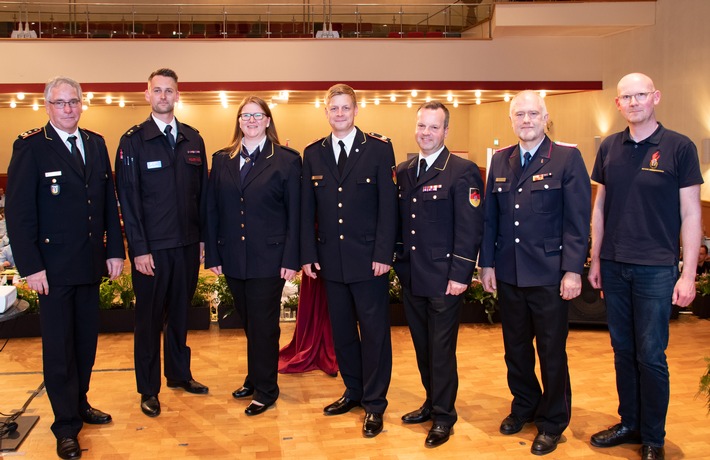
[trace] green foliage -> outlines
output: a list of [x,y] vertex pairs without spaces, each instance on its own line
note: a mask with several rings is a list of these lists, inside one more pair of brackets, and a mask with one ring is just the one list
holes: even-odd
[[196,307],[204,306],[209,303],[211,295],[214,291],[214,283],[213,278],[205,276],[199,276],[195,292],[191,301],[191,306]]
[[130,272],[120,275],[113,283],[116,287],[118,298],[120,301],[121,308],[126,309],[133,309],[134,305],[135,293],[132,284],[132,280]]
[[701,296],[710,296],[710,273],[704,273],[698,277],[698,279],[696,282],[696,289],[697,293]]
[[389,304],[399,304],[403,303],[402,288],[400,281],[393,268],[389,273]]
[[112,309],[117,292],[116,291],[116,287],[113,282],[107,277],[103,277],[101,283],[99,287],[99,309],[105,310]]
[[493,315],[498,308],[497,293],[490,293],[485,291],[481,282],[474,276],[470,286],[464,293],[464,301],[468,303],[479,303],[483,305],[486,314],[488,318],[489,323],[493,324]]
[[705,373],[700,379],[699,385],[699,389],[696,397],[702,397],[706,400],[706,404],[708,408],[708,412],[710,415],[710,357],[705,357],[705,361],[707,366]]
[[292,310],[297,310],[298,306],[299,299],[299,295],[297,293],[286,298],[281,304],[282,308],[289,308]]
[[18,298],[28,302],[29,306],[26,312],[28,314],[39,313],[39,298],[37,292],[29,288],[29,287],[24,280],[16,285]]
[[133,309],[135,295],[132,284],[130,274],[122,274],[116,280],[111,280],[107,277],[103,277],[99,289],[99,305],[100,309]]

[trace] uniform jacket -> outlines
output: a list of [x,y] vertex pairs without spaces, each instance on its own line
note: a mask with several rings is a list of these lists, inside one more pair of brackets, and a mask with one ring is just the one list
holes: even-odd
[[176,120],[178,128],[176,146],[173,150],[164,134],[158,128],[151,116],[146,121],[129,129],[120,140],[115,163],[118,195],[131,258],[147,254],[154,250],[175,248],[203,241],[206,209],[207,165],[204,142],[197,130]]
[[243,184],[240,180],[240,158],[238,154],[231,160],[227,152],[218,152],[214,154],[208,185],[206,254],[205,267],[209,268],[221,265],[224,275],[239,279],[279,277],[281,267],[300,270],[299,257],[301,158],[295,150],[274,144],[267,139],[254,165],[247,175]]
[[397,198],[394,180],[394,150],[389,140],[378,135],[364,133],[358,129],[342,177],[339,174],[332,147],[330,135],[306,147],[304,154],[302,192],[301,247],[301,264],[319,262],[322,276],[327,280],[348,283],[373,279],[372,261],[391,265],[393,259],[397,217]]
[[91,131],[79,129],[86,160],[85,171],[81,171],[70,156],[70,152],[49,122],[45,127],[29,131],[19,136],[13,146],[13,154],[8,170],[8,185],[6,209],[7,226],[16,263],[23,277],[46,269],[48,285],[76,285],[97,283],[107,271],[106,262],[107,258],[124,258],[125,256],[110,161],[103,137]]
[[486,190],[484,235],[479,260],[480,267],[495,267],[496,279],[521,287],[554,285],[559,283],[564,272],[582,273],[587,254],[587,248],[591,210],[590,181],[584,162],[578,149],[554,143],[546,136],[525,172],[522,172],[519,145],[515,145],[499,150],[492,158]]
[[483,182],[478,167],[472,162],[452,154],[445,148],[421,179],[417,180],[418,156],[397,166],[397,179],[399,194],[400,231],[398,235],[395,269],[403,285],[412,291],[414,295],[429,297],[444,297],[449,280],[469,285],[472,278],[483,230]]

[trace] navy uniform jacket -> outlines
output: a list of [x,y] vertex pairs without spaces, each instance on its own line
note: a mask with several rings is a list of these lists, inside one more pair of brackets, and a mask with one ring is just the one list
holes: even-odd
[[146,121],[129,129],[120,140],[115,163],[117,187],[126,236],[129,244],[129,253],[132,258],[150,253],[154,250],[176,248],[204,241],[203,227],[205,223],[207,175],[207,165],[204,142],[197,130],[176,120],[178,128],[175,151],[171,148],[166,136],[158,128],[150,115]]
[[372,261],[392,265],[397,221],[397,198],[394,180],[394,151],[389,139],[373,134],[366,134],[358,129],[341,179],[339,174],[332,147],[330,135],[307,146],[304,152],[302,191],[301,248],[302,265],[319,262],[323,279],[336,282],[351,283],[373,279]]
[[214,154],[208,185],[206,254],[205,267],[209,268],[221,265],[224,274],[230,277],[240,279],[279,277],[281,267],[300,270],[299,256],[301,159],[297,151],[273,143],[267,139],[254,165],[247,175],[243,185],[240,180],[240,158],[238,154],[231,160],[227,152],[218,152]]
[[590,181],[584,162],[578,149],[554,143],[546,136],[525,172],[522,169],[518,144],[499,150],[492,158],[486,190],[484,235],[479,260],[479,267],[495,267],[496,278],[501,281],[521,287],[558,285],[564,272],[582,273],[587,254],[587,248],[591,210]]
[[483,230],[483,209],[482,202],[483,182],[478,168],[473,162],[451,154],[445,147],[432,166],[417,182],[418,156],[397,166],[397,180],[399,189],[400,233],[398,237],[395,269],[403,285],[411,290],[412,294],[425,297],[444,297],[449,280],[469,285],[472,278]]
[[77,285],[98,283],[107,271],[106,262],[107,258],[124,258],[125,256],[110,161],[104,139],[99,134],[83,129],[79,129],[86,160],[85,172],[81,171],[70,156],[69,150],[49,122],[45,127],[25,132],[14,142],[12,158],[8,170],[8,185],[6,209],[7,225],[16,263],[23,277],[46,269],[48,285]]

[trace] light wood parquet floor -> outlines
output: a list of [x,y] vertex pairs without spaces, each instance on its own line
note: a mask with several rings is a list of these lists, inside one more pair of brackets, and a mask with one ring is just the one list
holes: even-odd
[[[246,368],[246,346],[243,330],[219,330],[215,324],[210,330],[189,333],[194,377],[211,388],[209,395],[194,395],[164,387],[160,395],[163,414],[151,420],[140,412],[133,369],[132,334],[101,334],[90,394],[91,405],[113,414],[113,424],[102,426],[85,426],[79,437],[85,459],[363,459],[508,459],[535,458],[528,452],[536,431],[531,423],[516,435],[504,436],[498,433],[499,422],[509,413],[510,396],[507,387],[500,325],[461,325],[458,350],[460,382],[457,405],[459,420],[450,441],[437,449],[425,449],[424,440],[430,425],[402,425],[400,416],[420,406],[423,396],[408,328],[393,327],[394,365],[384,432],[372,440],[361,437],[362,410],[335,417],[322,416],[322,408],[343,394],[342,381],[319,372],[280,376],[281,396],[275,408],[257,417],[247,417],[242,411],[249,402],[233,400],[230,393],[241,384]],[[568,346],[573,395],[572,423],[565,433],[567,439],[547,459],[638,459],[638,446],[627,445],[603,450],[589,446],[589,437],[598,430],[617,422],[617,407],[612,356],[607,329],[571,329]],[[710,420],[704,399],[694,398],[705,363],[702,357],[710,355],[710,321],[686,315],[672,322],[668,354],[671,376],[671,399],[667,425],[667,458],[710,459]],[[0,353],[0,412],[18,409],[42,380],[40,338],[11,339]],[[55,440],[49,428],[53,418],[47,395],[43,392],[29,405],[28,414],[42,417],[17,452],[1,454],[7,458],[55,459]],[[289,342],[295,325],[283,324],[281,344]]]

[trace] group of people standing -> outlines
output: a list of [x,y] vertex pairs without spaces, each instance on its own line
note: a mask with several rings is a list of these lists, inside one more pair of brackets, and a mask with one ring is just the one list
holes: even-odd
[[[126,234],[136,296],[135,368],[141,411],[152,417],[160,415],[160,336],[163,340],[166,385],[202,395],[210,391],[190,373],[190,350],[186,343],[186,313],[201,265],[225,277],[245,326],[248,371],[234,398],[252,398],[244,413],[253,417],[273,407],[278,397],[279,311],[281,289],[298,273],[325,283],[336,356],[346,391],[322,411],[329,417],[364,407],[363,436],[375,437],[382,431],[392,367],[387,275],[393,266],[402,283],[405,308],[425,396],[420,408],[401,416],[404,424],[432,422],[424,444],[433,448],[450,440],[457,417],[455,406],[458,384],[456,349],[462,295],[471,282],[478,261],[484,288],[499,295],[509,390],[513,396],[510,414],[501,422],[500,433],[511,436],[533,421],[539,429],[530,452],[540,456],[554,451],[571,418],[571,390],[565,347],[568,331],[567,302],[580,294],[592,214],[592,260],[588,278],[597,289],[604,283],[617,376],[621,423],[592,436],[592,446],[606,447],[628,442],[643,443],[643,459],[663,458],[664,422],[669,398],[666,353],[670,304],[687,305],[695,295],[692,281],[676,274],[679,235],[694,255],[700,243],[699,166],[694,145],[685,137],[660,126],[653,111],[661,96],[648,76],[630,73],[619,82],[616,105],[630,127],[604,140],[591,175],[599,184],[592,213],[589,176],[578,148],[549,140],[545,132],[548,115],[544,100],[534,91],[522,91],[511,100],[510,121],[519,142],[494,154],[485,189],[478,165],[451,153],[445,145],[451,115],[444,103],[429,101],[417,109],[415,135],[420,154],[397,165],[391,140],[355,127],[358,105],[354,89],[339,83],[325,94],[325,114],[332,132],[307,146],[303,155],[281,144],[268,103],[250,95],[239,106],[232,143],[214,155],[208,179],[205,145],[197,130],[177,120],[172,112],[179,97],[176,72],[162,68],[150,74],[146,96],[153,113],[122,136],[116,157],[116,188]],[[86,396],[97,343],[98,286],[103,273],[115,278],[122,272],[124,253],[113,177],[103,137],[78,126],[82,97],[79,83],[60,76],[46,84],[45,103],[49,124],[22,134],[15,143],[8,175],[7,218],[19,269],[40,296],[45,380],[55,417],[52,427],[61,459],[80,458],[78,435],[83,423],[109,423],[112,416],[90,406]],[[534,340],[540,362],[542,385],[536,377]]]

